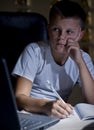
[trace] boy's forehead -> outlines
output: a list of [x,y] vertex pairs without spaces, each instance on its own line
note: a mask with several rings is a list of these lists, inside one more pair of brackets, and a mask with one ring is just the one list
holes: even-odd
[[72,24],[76,25],[80,25],[80,19],[78,18],[71,17],[67,18],[58,16],[56,17],[50,21],[50,24],[61,24],[59,23],[63,24],[67,24],[67,22],[70,26]]

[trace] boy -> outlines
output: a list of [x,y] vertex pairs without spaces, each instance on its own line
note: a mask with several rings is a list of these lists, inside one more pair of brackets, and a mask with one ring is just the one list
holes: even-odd
[[[46,43],[30,43],[21,54],[13,71],[13,73],[17,78],[17,82],[15,94],[17,102],[17,104],[19,109],[23,109],[27,111],[37,113],[41,113],[61,118],[65,118],[66,117],[70,114],[72,113],[73,108],[71,104],[67,103],[68,98],[75,84],[78,83],[81,87],[84,96],[88,103],[90,103],[94,104],[94,71],[93,64],[90,57],[87,53],[80,49],[79,42],[83,37],[84,36],[85,28],[86,15],[84,11],[79,4],[72,1],[59,1],[54,4],[50,10],[49,15],[49,20],[48,31],[49,39],[48,44]],[[55,87],[54,88],[62,98],[64,102],[63,101],[58,99],[57,95],[52,91],[51,86]]]

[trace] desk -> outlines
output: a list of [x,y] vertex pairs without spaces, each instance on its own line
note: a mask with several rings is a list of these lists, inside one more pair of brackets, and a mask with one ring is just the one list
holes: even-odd
[[47,130],[94,130],[94,119],[90,120],[86,120],[84,121],[79,119],[79,118],[75,112],[74,111],[74,115],[72,115],[69,117],[65,119],[61,119],[58,123],[48,128]]

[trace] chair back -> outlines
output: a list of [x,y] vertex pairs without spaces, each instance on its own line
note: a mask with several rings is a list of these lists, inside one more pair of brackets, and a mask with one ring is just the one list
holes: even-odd
[[7,58],[8,64],[9,65],[11,69],[10,68],[11,72],[20,54],[26,45],[30,43],[31,42],[43,41],[47,40],[48,36],[47,35],[47,22],[46,18],[42,15],[38,13],[32,12],[33,13],[13,12],[0,12],[0,37],[1,41],[0,43],[1,45],[0,50],[0,54]]
[[0,51],[0,56],[5,58],[7,61],[10,73],[11,73],[21,52],[22,52],[25,47],[25,46],[31,42],[44,41],[48,39],[47,30],[47,20],[43,15],[34,12],[30,13],[24,12],[26,13],[20,12],[0,12],[0,46],[1,44]]

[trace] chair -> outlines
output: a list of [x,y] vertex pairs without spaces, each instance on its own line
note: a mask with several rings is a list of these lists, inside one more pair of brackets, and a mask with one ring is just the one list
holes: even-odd
[[26,45],[30,43],[31,42],[44,41],[48,39],[47,32],[47,19],[43,16],[41,14],[33,12],[31,13],[24,12],[26,13],[20,12],[0,12],[0,44],[1,44],[0,51],[0,55],[1,57],[5,57],[8,63],[8,65],[10,73],[11,73],[16,62],[20,54]]

